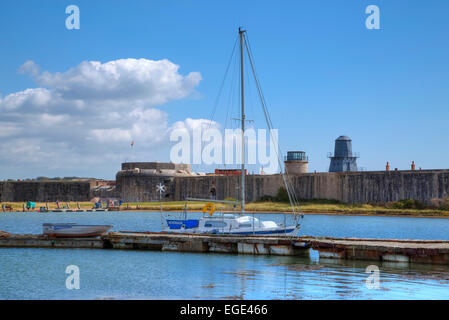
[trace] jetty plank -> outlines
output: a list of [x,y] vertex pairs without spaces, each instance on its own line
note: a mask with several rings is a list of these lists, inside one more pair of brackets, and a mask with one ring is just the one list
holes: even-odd
[[52,239],[45,235],[19,234],[0,233],[0,247],[61,248],[123,249],[136,250],[148,250],[211,253],[231,253],[240,254],[308,256],[310,248],[318,251],[320,258],[345,259],[352,260],[371,260],[410,263],[449,264],[449,241],[441,240],[370,239],[315,237],[306,236],[296,237],[280,236],[276,237],[255,235],[224,235],[202,234],[179,234],[159,232],[141,232],[123,231],[121,232],[110,232],[95,238],[58,238]]
[[439,264],[449,264],[449,241],[441,240],[409,240],[387,239],[326,238],[318,238],[308,237],[303,239],[314,249],[318,250],[320,257],[325,258],[356,260],[373,260],[395,262],[409,262]]

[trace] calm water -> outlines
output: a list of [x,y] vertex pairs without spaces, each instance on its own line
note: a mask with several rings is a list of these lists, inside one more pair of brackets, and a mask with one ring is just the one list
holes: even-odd
[[[167,252],[72,249],[38,249],[6,248],[0,250],[0,299],[103,299],[107,298],[126,299],[433,299],[449,299],[449,272],[448,267],[413,264],[384,263],[364,261],[346,262],[318,259],[316,252],[312,252],[310,258],[216,254],[202,254]],[[302,234],[316,236],[428,239],[449,239],[449,219],[350,216],[307,215],[302,220]],[[16,233],[41,233],[42,222],[74,222],[92,224],[113,224],[115,230],[159,231],[161,227],[161,217],[159,213],[115,212],[100,213],[0,213],[0,230]],[[65,270],[68,265],[77,265],[80,270],[80,290],[68,290],[65,286],[66,277]],[[368,289],[365,282],[369,275],[365,272],[367,265],[377,264],[380,269],[380,289]],[[266,214],[257,217],[283,222],[283,216]],[[287,222],[291,222],[292,217],[287,217]]]

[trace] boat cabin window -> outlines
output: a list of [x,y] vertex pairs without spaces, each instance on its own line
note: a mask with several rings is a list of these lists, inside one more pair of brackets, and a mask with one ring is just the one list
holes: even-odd
[[238,227],[243,228],[247,228],[252,227],[252,224],[248,223],[243,223],[238,225],[240,226]]
[[218,221],[209,221],[205,223],[205,227],[215,227],[222,228],[227,226],[227,223],[226,222]]

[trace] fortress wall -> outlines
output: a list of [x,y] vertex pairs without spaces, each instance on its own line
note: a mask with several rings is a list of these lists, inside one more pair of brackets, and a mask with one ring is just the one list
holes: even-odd
[[279,188],[284,185],[283,179],[281,175],[253,175],[247,177],[246,189],[247,201],[255,201],[259,200],[262,196],[267,195],[272,196],[276,196]]
[[[313,173],[290,176],[297,198],[306,200],[315,199],[332,199],[347,203],[373,203],[397,201],[407,199],[414,199],[424,202],[437,198],[442,199],[449,197],[449,170],[421,170],[423,171],[363,172],[321,173]],[[217,198],[222,199],[229,197],[239,199],[239,188],[240,176],[208,176],[204,177],[175,177],[175,200],[181,200],[185,194],[194,197],[208,198],[210,189],[214,183],[217,190]],[[251,175],[246,177],[246,191],[247,201],[256,201],[265,195],[275,196],[279,187],[283,186],[283,180],[281,175]]]
[[[445,199],[449,197],[449,170],[421,170],[417,171],[396,171],[312,173],[293,175],[289,176],[298,199],[333,199],[348,203],[375,203],[396,201],[406,199],[414,199],[424,202],[429,202],[433,199]],[[161,182],[166,187],[163,200],[174,201],[182,201],[185,196],[204,198],[210,198],[211,187],[215,187],[217,199],[233,198],[240,200],[240,176],[184,176],[178,175],[177,171],[169,171],[159,170],[157,174],[151,174],[143,170],[126,170],[117,173],[115,194],[124,201],[130,202],[159,201],[159,195],[155,187]],[[39,202],[52,201],[89,201],[93,195],[90,183],[82,181],[71,182],[67,181],[15,181],[11,182],[0,182],[0,201],[4,202],[13,201],[34,201]],[[284,185],[282,175],[247,175],[246,180],[246,201],[256,201],[265,195],[275,196],[279,188]]]
[[183,200],[186,196],[200,198],[210,198],[211,194],[210,192],[213,186],[216,190],[216,198],[221,199],[230,198],[239,199],[239,189],[238,189],[240,178],[239,176],[198,176],[196,177],[179,177],[175,178],[175,199],[179,200]]
[[[226,198],[231,198],[239,200],[241,198],[240,183],[241,176],[203,176],[199,177],[176,177],[174,181],[175,187],[174,199],[181,200],[186,196],[200,198],[210,198],[211,194],[210,192],[213,186],[216,190],[216,198],[222,200]],[[266,195],[276,195],[277,191],[282,184],[282,177],[279,175],[268,175],[264,176],[260,175],[251,175],[246,177],[246,195],[247,201],[255,201]]]
[[[173,197],[175,184],[173,183],[174,177],[163,175],[151,175],[127,171],[129,172],[119,172],[116,176],[116,193],[119,197],[121,199],[126,202],[138,202],[159,201],[159,194],[157,191],[156,187],[160,182],[167,188],[164,196],[164,200],[168,200],[172,201],[177,200]],[[166,194],[169,197],[165,197]]]
[[[217,199],[224,199],[229,197],[240,200],[240,176],[204,176],[202,177],[179,177],[175,178],[175,192],[174,199],[181,200],[186,195],[191,197],[206,198],[210,198],[210,189],[215,186],[217,193]],[[308,174],[296,176],[289,176],[293,183],[298,199],[314,199],[318,198],[335,199],[340,199],[340,189],[336,187],[339,181],[338,175],[325,173],[323,174]],[[284,186],[283,177],[279,175],[252,175],[246,176],[246,201],[257,201],[263,196],[267,195],[272,196],[276,196],[279,188]]]
[[[414,199],[424,202],[428,202],[432,199],[444,199],[449,197],[449,170],[423,170],[421,171],[397,171],[315,173],[293,175],[289,177],[296,193],[297,198],[306,200],[315,199],[333,199],[348,203],[371,203],[388,202],[409,199]],[[158,200],[159,196],[156,190],[156,185],[161,182],[167,187],[165,200],[171,200],[182,201],[187,196],[201,198],[210,198],[210,189],[215,186],[217,199],[233,198],[240,199],[240,176],[153,176],[140,173],[125,172],[117,175],[117,192],[124,201],[141,201]],[[256,201],[265,195],[275,196],[279,188],[284,185],[282,175],[248,175],[246,179],[246,201]]]
[[341,200],[344,186],[343,185],[339,174],[333,173],[319,173],[315,174],[306,174],[300,175],[290,176],[294,190],[298,199],[328,199]]
[[449,170],[424,170],[422,171],[407,171],[379,172],[372,172],[340,174],[342,182],[342,194],[341,201],[351,203],[385,202],[396,201],[406,199],[414,199],[425,202],[438,198],[443,199],[449,197]]
[[299,175],[293,177],[295,189],[298,199],[333,199],[348,203],[373,203],[397,201],[407,199],[415,199],[424,202],[428,202],[432,199],[438,198],[443,199],[449,197],[449,170],[421,170],[423,171],[361,172],[323,173]]
[[13,201],[14,197],[14,187],[13,183],[7,182],[0,182],[0,201]]
[[5,202],[16,202],[27,201],[44,202],[48,201],[53,202],[57,200],[62,201],[90,201],[90,182],[80,182],[38,181],[15,181],[13,182],[0,182],[0,201]]

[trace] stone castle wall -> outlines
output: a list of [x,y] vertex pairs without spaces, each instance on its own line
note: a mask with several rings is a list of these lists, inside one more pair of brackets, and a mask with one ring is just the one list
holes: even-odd
[[[414,199],[424,202],[429,202],[433,199],[444,199],[449,197],[449,170],[422,170],[418,171],[398,171],[315,173],[300,174],[290,176],[297,198],[306,200],[313,199],[334,199],[346,203],[377,203],[395,201],[406,199]],[[163,195],[164,200],[171,201],[181,201],[186,197],[209,198],[211,194],[211,189],[215,187],[217,199],[233,198],[240,200],[240,176],[190,176],[169,174],[164,171],[156,175],[150,174],[144,170],[122,170],[116,176],[116,188],[107,195],[119,198],[126,202],[159,201],[159,195],[155,187],[160,183],[165,184],[166,190]],[[88,201],[94,196],[89,182],[37,181],[17,181],[13,182],[0,182],[0,202],[19,201],[53,202],[57,200],[62,201]],[[256,201],[266,195],[275,196],[279,188],[284,185],[282,175],[247,175],[246,180],[246,201]]]
[[120,199],[126,202],[146,202],[159,200],[159,194],[157,191],[156,187],[160,182],[166,187],[166,191],[164,194],[164,199],[173,201],[177,199],[174,198],[174,177],[166,175],[153,175],[132,171],[120,171],[116,176],[116,193]]
[[[428,202],[432,199],[444,199],[449,197],[449,170],[424,170],[420,171],[362,172],[310,173],[290,176],[297,198],[306,200],[315,199],[334,199],[346,203],[376,203],[412,199]],[[240,199],[239,176],[197,176],[175,177],[155,177],[141,176],[136,173],[120,177],[117,181],[118,192],[124,201],[140,201],[157,200],[156,185],[161,182],[168,188],[164,196],[166,200],[182,201],[185,196],[204,198],[209,198],[211,189],[215,187],[217,199],[233,198]],[[275,196],[278,190],[283,184],[282,175],[248,175],[246,179],[246,201],[256,201],[265,195]]]
[[0,202],[19,202],[28,201],[41,202],[70,201],[90,201],[90,182],[71,182],[49,181],[14,181],[12,182],[0,182]]
[[298,198],[303,199],[334,199],[346,203],[381,203],[409,199],[413,199],[425,202],[429,202],[433,199],[444,199],[449,197],[449,170],[424,170],[420,171],[393,171],[387,172],[383,171],[373,172],[351,172],[307,174],[294,177],[294,186]]

